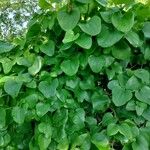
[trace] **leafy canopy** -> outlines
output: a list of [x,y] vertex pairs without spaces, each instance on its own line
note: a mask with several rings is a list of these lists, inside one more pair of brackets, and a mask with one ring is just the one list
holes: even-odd
[[105,0],[74,0],[66,2],[52,1],[56,5],[51,5],[51,2],[46,0],[38,0],[42,11],[38,14],[35,14],[29,23],[26,35],[22,38],[17,38],[11,43],[0,41],[0,149],[13,150],[21,149],[40,150],[115,150],[149,150],[150,146],[150,72],[149,68],[150,52],[150,34],[149,30],[150,24],[150,18],[149,14],[150,6],[136,3],[132,0],[116,0],[109,3]]

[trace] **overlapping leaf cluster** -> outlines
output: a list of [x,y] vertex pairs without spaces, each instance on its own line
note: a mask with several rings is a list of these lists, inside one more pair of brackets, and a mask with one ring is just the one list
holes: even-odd
[[[1,41],[0,44],[0,148],[8,150],[28,149],[33,150],[113,150],[133,150],[150,150],[150,72],[149,68],[150,52],[150,45],[149,40],[150,36],[149,7],[141,4],[136,4],[131,1],[125,5],[120,4],[122,1],[115,1],[117,5],[114,7],[107,7],[107,2],[103,0],[76,0],[70,2],[66,5],[57,11],[46,11],[41,14],[36,14],[30,22],[25,39],[17,39],[11,44]],[[141,16],[142,12],[145,16]]]

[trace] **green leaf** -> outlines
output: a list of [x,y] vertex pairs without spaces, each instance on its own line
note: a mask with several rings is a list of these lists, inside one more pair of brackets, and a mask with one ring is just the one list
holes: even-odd
[[129,42],[129,43],[135,47],[139,47],[143,44],[142,43],[139,36],[136,32],[131,31],[129,32],[125,35],[125,37]]
[[40,148],[40,150],[46,150],[48,147],[51,141],[51,138],[47,138],[43,135],[41,133],[38,137],[38,144]]
[[103,126],[107,126],[112,123],[116,123],[117,121],[118,120],[114,117],[113,117],[112,113],[108,112],[109,113],[105,113],[102,119],[102,124]]
[[75,0],[77,1],[84,4],[89,3],[90,3],[91,0]]
[[109,101],[109,97],[106,95],[102,94],[94,93],[91,98],[92,103],[93,107],[93,111],[97,112],[98,111],[103,111],[108,107]]
[[50,40],[46,43],[41,45],[40,48],[41,52],[42,52],[47,55],[49,56],[53,56],[54,55],[55,45],[54,41]]
[[28,71],[31,75],[35,76],[41,69],[42,65],[42,59],[39,55],[38,58],[37,56],[32,66],[28,68]]
[[75,41],[79,36],[79,34],[78,32],[75,36],[74,33],[72,30],[70,30],[66,32],[65,35],[64,40],[63,38],[63,43],[67,43]]
[[126,123],[122,123],[119,127],[119,132],[127,138],[130,139],[132,139],[132,134],[131,127]]
[[82,31],[92,36],[94,36],[100,33],[101,29],[101,19],[97,16],[92,16],[94,17],[90,18],[90,20],[89,20],[85,23],[79,23],[79,27],[80,27]]
[[149,31],[150,27],[150,22],[146,22],[145,21],[144,26],[142,30],[144,34],[144,35],[146,38],[150,38],[150,29]]
[[66,31],[71,30],[76,27],[77,24],[80,18],[80,11],[77,9],[75,8],[71,10],[72,11],[68,13],[64,8],[64,10],[60,10],[57,15],[57,18],[60,25],[62,29]]
[[36,106],[36,112],[39,117],[41,117],[45,115],[50,109],[50,105],[49,104],[45,104],[40,102],[40,104],[39,102]]
[[117,87],[113,89],[112,92],[112,99],[113,103],[117,106],[121,106],[128,102],[132,97],[132,92],[130,90],[126,90],[120,87]]
[[43,133],[44,134],[46,138],[50,138],[52,135],[52,128],[50,124],[45,122],[43,122],[39,124],[38,127],[39,132]]
[[149,84],[150,80],[150,75],[148,71],[144,69],[138,69],[134,71],[134,75],[140,79],[141,79],[143,83]]
[[84,128],[85,117],[85,113],[84,109],[80,108],[76,109],[74,116],[72,119],[73,123],[82,128],[83,126]]
[[27,42],[31,41],[39,36],[40,30],[41,32],[41,27],[39,23],[36,23],[30,26],[26,35],[26,40]]
[[85,49],[90,49],[92,45],[92,38],[89,36],[85,34],[82,34],[75,42],[76,44]]
[[57,144],[57,149],[60,150],[68,150],[69,148],[69,142],[67,138],[64,138],[60,140],[58,146]]
[[100,72],[105,64],[104,59],[103,57],[91,55],[90,57],[89,55],[88,62],[90,67],[93,72],[98,73]]
[[75,140],[74,140],[72,145],[71,146],[70,150],[73,150],[77,148],[75,147],[79,147],[84,150],[90,150],[91,145],[89,137],[89,134],[87,133],[83,133],[85,134],[82,134],[76,137]]
[[14,80],[9,80],[5,82],[4,87],[5,92],[14,98],[18,96],[20,90],[22,85],[22,82],[18,82]]
[[144,118],[145,119],[149,121],[150,121],[150,108],[149,107],[145,110],[144,111],[142,115]]
[[113,24],[115,28],[118,28],[116,29],[123,32],[127,32],[130,31],[134,24],[134,16],[133,12],[131,12],[129,11],[124,14],[123,14],[119,11],[120,12],[115,12],[112,16],[111,21],[112,19],[112,24]]
[[3,70],[5,74],[7,74],[11,71],[13,66],[14,66],[16,62],[14,59],[13,61],[6,57],[5,57],[1,59],[0,60],[1,64],[2,63]]
[[128,111],[134,111],[136,106],[135,101],[133,100],[131,100],[127,103],[126,108]]
[[55,96],[57,87],[58,87],[58,83],[59,84],[57,79],[54,79],[54,80],[50,82],[46,81],[41,81],[39,84],[38,88],[41,93],[47,98],[49,98]]
[[124,4],[128,6],[129,5],[134,4],[134,0],[111,0],[110,2],[114,3],[115,5],[120,4]]
[[72,76],[76,74],[78,70],[79,66],[79,62],[78,58],[74,58],[70,60],[65,60],[62,62],[60,66],[62,71],[67,75],[70,76]]
[[14,47],[15,46],[7,42],[1,41],[0,42],[0,54],[8,52],[10,52]]
[[115,58],[119,59],[124,60],[130,59],[131,55],[131,50],[129,46],[124,42],[119,42],[121,43],[118,43],[114,46],[112,48],[112,54]]
[[110,150],[108,138],[107,140],[106,136],[102,133],[95,133],[92,137],[91,142],[92,140],[92,142],[98,149],[99,150]]
[[119,131],[119,129],[118,125],[117,125],[113,123],[111,125],[110,123],[107,127],[107,135],[110,136],[116,135]]
[[111,23],[111,18],[113,11],[111,10],[106,10],[108,11],[104,11],[100,12],[102,19],[107,23]]
[[22,108],[17,106],[13,108],[12,111],[12,116],[14,121],[19,124],[23,124],[25,119],[25,110]]
[[1,115],[0,120],[0,129],[4,128],[6,123],[6,110],[4,108],[0,108],[0,117]]
[[124,34],[118,31],[111,27],[108,27],[103,25],[102,27],[102,31],[101,32],[97,37],[97,41],[99,46],[104,47],[110,47],[114,45],[116,43],[122,38]]
[[97,0],[95,1],[101,5],[101,6],[106,7],[108,3],[108,0]]
[[141,135],[137,137],[136,141],[132,143],[132,149],[135,150],[140,150],[144,149],[145,150],[149,150],[149,143],[143,135]]
[[147,104],[146,104],[142,102],[138,102],[137,100],[135,109],[138,116],[141,116],[143,114],[144,110],[148,109],[147,108]]
[[149,87],[145,85],[146,86],[143,86],[140,90],[135,92],[135,95],[138,100],[142,102],[146,103],[150,105],[150,93],[149,95],[150,91],[150,87]]
[[50,7],[51,5],[45,0],[38,0],[39,2],[39,6],[43,9],[47,9],[52,7]]
[[129,79],[126,84],[126,89],[132,90],[136,90],[140,88],[141,85],[137,78],[134,76],[133,76],[130,78]]

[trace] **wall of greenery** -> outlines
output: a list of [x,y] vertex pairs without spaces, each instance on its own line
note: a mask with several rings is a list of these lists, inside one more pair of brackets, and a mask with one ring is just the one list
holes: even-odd
[[66,3],[56,2],[50,8],[50,3],[44,0],[40,0],[39,3],[43,11],[34,15],[28,25],[28,29],[25,37],[14,39],[12,43],[0,41],[0,149],[5,150],[86,150],[150,150],[150,6],[148,2],[146,4],[138,3],[132,0],[116,0],[107,2],[106,0],[71,0]]

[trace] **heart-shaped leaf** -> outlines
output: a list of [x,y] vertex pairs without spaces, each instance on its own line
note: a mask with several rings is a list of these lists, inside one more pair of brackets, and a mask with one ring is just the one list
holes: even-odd
[[10,95],[14,98],[18,96],[20,90],[22,85],[22,82],[18,82],[14,80],[9,80],[5,82],[4,87],[5,92]]
[[123,14],[119,11],[120,12],[115,12],[112,16],[111,21],[112,19],[112,25],[113,23],[114,27],[118,29],[119,31],[126,32],[130,31],[134,24],[134,16],[133,12],[127,12],[124,14]]
[[94,17],[90,18],[90,20],[89,20],[85,23],[79,23],[79,27],[80,27],[82,31],[92,36],[94,36],[100,33],[101,29],[101,19],[97,16],[92,16]]
[[70,11],[72,12],[68,12],[65,10],[64,9],[59,11],[57,15],[57,18],[60,25],[62,29],[66,31],[71,30],[76,26],[80,18],[80,13],[79,9],[75,9],[77,8],[74,9]]
[[75,43],[79,45],[81,47],[85,49],[90,49],[92,45],[92,39],[89,35],[83,34],[76,40],[76,42]]
[[78,58],[74,58],[70,60],[65,60],[61,63],[61,67],[60,65],[62,71],[69,76],[72,76],[76,74],[78,70],[79,66],[79,62]]
[[98,45],[102,47],[109,47],[113,45],[119,41],[123,36],[124,34],[118,31],[113,28],[109,27],[103,25],[102,27],[102,31],[100,33],[97,38]]
[[50,40],[48,42],[40,46],[40,50],[44,53],[49,56],[53,56],[54,55],[55,45],[54,41]]
[[91,55],[90,57],[89,55],[88,62],[92,71],[96,73],[100,72],[105,64],[104,58],[103,57]]
[[128,102],[132,97],[132,92],[129,90],[122,89],[121,87],[117,87],[113,89],[112,92],[112,99],[113,103],[117,106],[121,106]]
[[59,80],[55,79],[54,80],[50,82],[46,81],[41,81],[39,84],[38,88],[41,93],[47,98],[49,98],[53,96],[55,96],[56,92],[56,88],[58,87],[58,81]]

